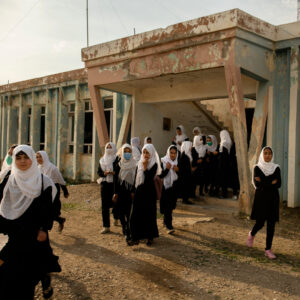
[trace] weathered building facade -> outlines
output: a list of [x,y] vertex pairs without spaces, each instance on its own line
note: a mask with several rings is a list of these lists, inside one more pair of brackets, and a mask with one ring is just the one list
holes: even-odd
[[[281,166],[282,178],[281,199],[287,201],[290,207],[300,206],[300,78],[299,48],[300,44],[300,22],[278,26],[274,26],[237,9],[229,11],[177,24],[165,28],[143,33],[114,41],[82,49],[82,58],[88,71],[88,83],[101,148],[109,139],[108,131],[105,121],[100,88],[129,95],[130,102],[124,114],[120,135],[120,139],[125,138],[131,121],[131,134],[135,136],[151,135],[160,153],[167,149],[177,124],[187,124],[188,130],[197,125],[197,112],[201,110],[201,101],[213,99],[222,99],[229,104],[234,138],[236,143],[239,175],[241,187],[239,201],[240,212],[249,213],[252,205],[253,191],[251,184],[251,168],[257,160],[264,141],[274,149],[276,162]],[[255,106],[250,134],[249,147],[247,141],[247,127],[245,98],[255,100]]]
[[[0,139],[1,143],[0,152],[1,161],[5,156],[9,146],[13,144],[31,144],[35,151],[46,150],[50,158],[60,169],[65,177],[71,181],[86,181],[95,180],[100,155],[100,151],[87,82],[87,73],[86,68],[72,71],[0,86]],[[105,119],[111,141],[116,141],[121,123],[126,96],[102,90]]]

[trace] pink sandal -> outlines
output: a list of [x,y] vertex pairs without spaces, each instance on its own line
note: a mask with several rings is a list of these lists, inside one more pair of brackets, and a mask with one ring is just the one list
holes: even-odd
[[276,257],[271,250],[272,249],[268,250],[265,250],[265,256],[266,256],[270,259],[276,259]]
[[251,231],[250,231],[248,235],[247,244],[248,247],[252,247],[253,245],[254,240],[255,236],[252,236]]

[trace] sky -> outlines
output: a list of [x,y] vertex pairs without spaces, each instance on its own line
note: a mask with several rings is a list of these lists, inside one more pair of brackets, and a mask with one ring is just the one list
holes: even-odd
[[[81,49],[87,46],[86,31],[86,0],[0,0],[0,85],[29,79],[76,69],[84,67],[81,57]],[[296,22],[297,16],[297,0],[178,0],[89,0],[89,44],[93,45],[125,37],[134,34],[134,29],[138,33],[168,26],[180,22],[185,21],[236,8],[240,9],[274,25]]]

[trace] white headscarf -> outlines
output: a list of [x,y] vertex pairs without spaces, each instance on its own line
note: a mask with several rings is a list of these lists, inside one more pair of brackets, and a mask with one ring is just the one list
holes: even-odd
[[[208,147],[205,143],[205,145],[203,145],[203,141],[202,136],[199,135],[194,137],[193,146],[198,154],[199,159],[200,158],[203,158],[206,154],[206,152]],[[202,140],[202,144],[201,142]]]
[[151,141],[153,139],[149,136],[146,136],[144,139],[144,145],[148,143],[147,141],[150,137]]
[[173,167],[178,165],[178,149],[177,151],[177,155],[175,160],[173,161],[170,157],[170,151],[172,147],[177,147],[173,145],[170,145],[168,149],[166,155],[161,160],[161,161],[163,164],[164,169],[166,169],[167,162],[171,164],[171,168],[169,170],[168,174],[163,178],[163,182],[165,189],[167,189],[173,186],[174,180],[175,182],[178,178],[178,177],[177,173],[174,171]]
[[[115,144],[111,142],[110,142],[105,145],[105,152],[103,156],[99,161],[101,168],[104,171],[102,172],[109,171],[113,171],[113,163],[116,159],[116,152],[117,152]],[[109,183],[112,183],[113,181],[113,175],[111,174],[109,174],[105,177],[101,177],[100,182],[104,182],[105,181]],[[109,144],[111,147],[111,149],[107,148],[108,146]]]
[[209,138],[210,136],[212,143],[212,145],[211,146],[207,145],[207,150],[211,152],[215,152],[218,146],[218,143],[216,137],[213,135],[208,135]]
[[121,185],[124,181],[126,188],[130,188],[134,184],[137,165],[137,164],[132,154],[130,160],[126,160],[124,157],[124,152],[125,148],[128,148],[132,150],[132,146],[128,144],[124,144],[121,148],[121,158],[119,164],[120,167],[119,178]]
[[[159,175],[161,172],[161,168],[159,158],[155,148],[153,145],[154,144],[146,144],[142,149],[142,154],[144,149],[145,149],[149,152],[150,156],[149,160],[148,161],[147,170],[150,170],[156,162],[157,166],[157,170],[156,175]],[[145,176],[144,175],[144,169],[143,162],[145,161],[143,153],[140,160],[138,163],[138,167],[136,179],[136,185],[135,183],[136,188],[140,185],[144,183]]]
[[201,137],[202,133],[200,127],[195,127],[193,130],[193,135],[195,131],[198,131],[199,132],[198,136],[199,134]]
[[[262,149],[262,150],[259,157],[258,163],[254,165],[253,170],[252,183],[254,186],[256,188],[254,180],[254,169],[257,165],[258,166],[265,176],[269,176],[273,174],[275,171],[277,167],[281,167],[279,165],[274,163],[274,153],[272,148],[267,146]],[[272,153],[272,158],[270,162],[265,162],[264,158],[263,153],[266,148],[267,148],[271,149]]]
[[[3,197],[0,206],[0,214],[5,218],[11,220],[19,218],[30,206],[35,198],[41,195],[42,183],[41,173],[38,167],[35,153],[31,146],[25,145],[20,145],[13,150],[13,160],[11,174],[5,187],[3,193]],[[29,157],[32,162],[31,167],[25,171],[18,169],[16,165],[16,155],[22,151]],[[43,185],[44,190],[50,186],[52,187],[52,202],[54,199],[57,191],[52,181],[46,176],[44,176]]]
[[139,137],[134,137],[132,138],[131,138],[132,154],[134,158],[137,161],[135,162],[139,162],[139,161],[141,157],[140,141]]
[[12,165],[8,165],[7,163],[7,159],[9,155],[10,154],[7,154],[4,159],[1,170],[0,175],[0,183],[1,183],[7,174],[11,169]]
[[43,162],[43,164],[39,165],[38,166],[43,174],[49,177],[55,184],[66,185],[66,183],[61,174],[59,170],[54,164],[50,162],[48,155],[45,151],[40,151],[36,152],[38,153],[42,156]]
[[232,141],[230,137],[229,132],[226,130],[222,130],[220,133],[221,142],[220,143],[220,152],[223,152],[223,147],[227,147],[225,148],[229,151],[227,152],[230,153],[230,150],[232,145]]
[[184,141],[182,144],[181,149],[181,153],[185,153],[189,158],[191,163],[192,161],[192,153],[191,155],[192,142],[190,141]]
[[181,143],[186,139],[188,138],[186,134],[185,135],[185,130],[183,125],[178,125],[180,126],[177,126],[178,129],[179,127],[181,131],[181,135],[179,135],[177,134],[175,138],[176,146],[177,144],[177,148],[180,152],[181,147],[182,146],[178,144],[178,142],[182,142]]

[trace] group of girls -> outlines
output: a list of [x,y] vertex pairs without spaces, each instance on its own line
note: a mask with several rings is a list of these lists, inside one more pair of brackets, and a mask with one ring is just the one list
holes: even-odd
[[59,196],[60,185],[63,189],[65,197],[69,196],[66,185],[57,167],[50,163],[47,153],[43,151],[35,153],[32,147],[27,145],[13,145],[9,150],[2,167],[0,175],[0,233],[8,235],[8,240],[5,246],[0,250],[0,281],[1,299],[34,299],[34,288],[41,280],[44,298],[49,299],[53,293],[50,272],[60,272],[61,268],[58,262],[58,257],[53,254],[49,239],[48,231],[52,229],[54,219],[59,223],[59,231],[62,231],[65,219],[60,217],[60,201]]
[[180,172],[184,178],[184,189],[181,194],[184,203],[192,203],[189,198],[196,198],[196,187],[199,186],[199,196],[203,196],[205,192],[211,196],[218,196],[221,198],[227,198],[227,191],[230,186],[233,191],[233,197],[237,199],[239,184],[235,146],[227,130],[220,131],[220,144],[218,144],[217,139],[214,135],[203,136],[199,127],[195,127],[193,131],[194,138],[192,144],[184,131],[184,127],[181,125],[176,128],[176,135],[171,142],[185,155],[182,155],[179,161],[181,168],[179,168]]

